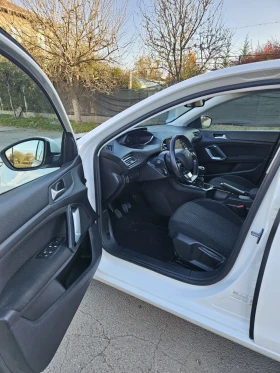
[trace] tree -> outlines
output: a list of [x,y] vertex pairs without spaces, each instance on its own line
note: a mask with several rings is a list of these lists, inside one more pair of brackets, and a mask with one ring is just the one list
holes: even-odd
[[[51,106],[40,89],[36,85],[32,79],[18,67],[13,63],[1,56],[0,61],[0,72],[1,104],[2,110],[9,110],[13,111],[15,117],[20,116],[21,112],[30,110],[38,113],[47,111],[52,112],[53,111]],[[20,111],[16,110],[21,107]]]
[[240,58],[242,59],[248,57],[250,54],[251,56],[251,51],[249,39],[248,35],[246,35],[243,45],[240,51],[241,53]]
[[[13,64],[4,62],[4,60],[0,60],[0,79],[1,85],[2,85],[6,88],[9,102],[11,110],[13,111],[15,118],[16,116],[16,112],[14,104],[12,92],[11,92],[14,85],[14,81],[16,80],[16,69],[15,69]],[[0,94],[4,94],[3,90],[2,88],[2,93]]]
[[14,64],[4,58],[0,58],[0,82],[6,89],[6,93],[2,87],[1,92],[1,99],[9,102],[10,109],[13,111],[15,117],[17,117],[16,111],[16,107],[20,106],[24,106],[26,111],[28,108],[27,98],[26,95],[26,91],[31,88],[31,79]]
[[276,40],[272,40],[274,41],[269,41],[264,44],[265,45],[259,46],[258,46],[254,52],[250,51],[250,48],[246,49],[246,53],[244,53],[240,56],[238,62],[237,60],[236,64],[244,64],[268,60],[279,59],[280,57],[280,42]]
[[165,70],[173,83],[178,82],[186,77],[184,70],[186,71],[185,61],[191,56],[195,55],[196,63],[192,65],[194,70],[187,72],[192,76],[203,71],[208,68],[213,62],[222,57],[231,44],[232,40],[232,33],[224,25],[222,18],[222,12],[223,0],[182,0],[152,0],[152,5],[140,5],[141,11],[143,18],[143,23],[146,33],[144,41],[153,56],[160,61],[160,67]]
[[155,60],[150,56],[144,56],[144,55],[139,57],[134,66],[134,75],[136,75],[141,78],[153,80],[161,80],[161,75],[162,75],[159,67],[160,63],[160,61],[159,60]]
[[21,28],[17,21],[12,25],[16,34],[20,33],[24,45],[35,57],[54,83],[64,82],[70,96],[76,121],[81,121],[80,99],[85,87],[91,91],[109,92],[114,85],[108,67],[108,62],[112,61],[119,48],[119,42],[122,36],[122,29],[126,20],[126,2],[121,7],[117,6],[117,0],[97,0],[93,1],[85,0],[19,0],[20,5],[26,9],[25,17],[26,21],[26,26]]

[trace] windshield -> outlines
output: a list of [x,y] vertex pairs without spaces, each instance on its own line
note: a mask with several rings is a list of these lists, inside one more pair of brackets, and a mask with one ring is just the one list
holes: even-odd
[[162,125],[169,124],[171,123],[184,114],[192,109],[191,107],[187,107],[184,105],[177,107],[165,112],[161,113],[160,114],[141,123],[139,126],[143,127],[157,125]]

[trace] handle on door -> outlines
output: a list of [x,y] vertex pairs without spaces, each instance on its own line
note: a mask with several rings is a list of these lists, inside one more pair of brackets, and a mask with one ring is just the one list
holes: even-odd
[[218,134],[214,133],[213,136],[215,139],[227,139],[227,136],[224,134]]
[[80,207],[76,205],[70,205],[68,206],[67,215],[67,220],[68,240],[68,245],[69,249],[73,252],[75,252],[77,248],[77,245],[80,239],[82,234],[81,228]]
[[56,184],[51,187],[51,192],[52,200],[54,201],[64,193],[66,189],[65,186],[64,182],[65,181],[61,180],[56,183]]
[[77,208],[73,209],[72,210],[73,225],[74,229],[74,240],[75,244],[77,244],[81,236],[81,228],[80,211],[78,206]]
[[212,160],[217,161],[222,161],[226,159],[227,159],[227,157],[223,151],[216,145],[212,145],[205,148],[205,149],[208,155]]

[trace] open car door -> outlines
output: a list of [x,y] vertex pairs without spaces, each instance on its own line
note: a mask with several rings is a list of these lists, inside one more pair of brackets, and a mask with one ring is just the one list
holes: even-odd
[[[53,113],[49,118],[53,122],[53,116],[57,116],[57,126],[61,126],[61,140],[45,138],[40,136],[27,139],[17,139],[16,143],[10,144],[1,152],[0,183],[0,333],[0,371],[6,373],[33,373],[43,371],[50,362],[55,353],[81,302],[101,258],[101,244],[96,224],[96,215],[88,201],[82,164],[77,152],[75,140],[65,111],[58,96],[49,80],[36,63],[6,32],[0,29],[0,40],[1,64],[5,60],[9,69],[18,69],[17,74],[25,73],[32,87],[31,91],[46,101],[40,108],[48,106]],[[1,142],[7,133],[14,134],[11,127],[8,132],[1,135]],[[8,87],[2,84],[1,97],[5,90]],[[20,159],[19,155],[25,153],[25,158]]]

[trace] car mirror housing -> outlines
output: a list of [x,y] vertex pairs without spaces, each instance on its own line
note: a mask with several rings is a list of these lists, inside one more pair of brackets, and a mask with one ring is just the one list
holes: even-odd
[[[44,138],[29,138],[12,144],[1,151],[0,153],[3,163],[9,168],[13,170],[22,171],[33,170],[41,168],[52,167],[58,166],[58,162],[60,159],[60,153],[61,155],[60,147],[53,140]],[[55,152],[50,151],[55,147]],[[55,146],[52,144],[55,143]]]
[[203,129],[206,129],[210,127],[212,123],[212,118],[208,116],[201,116],[201,125]]

